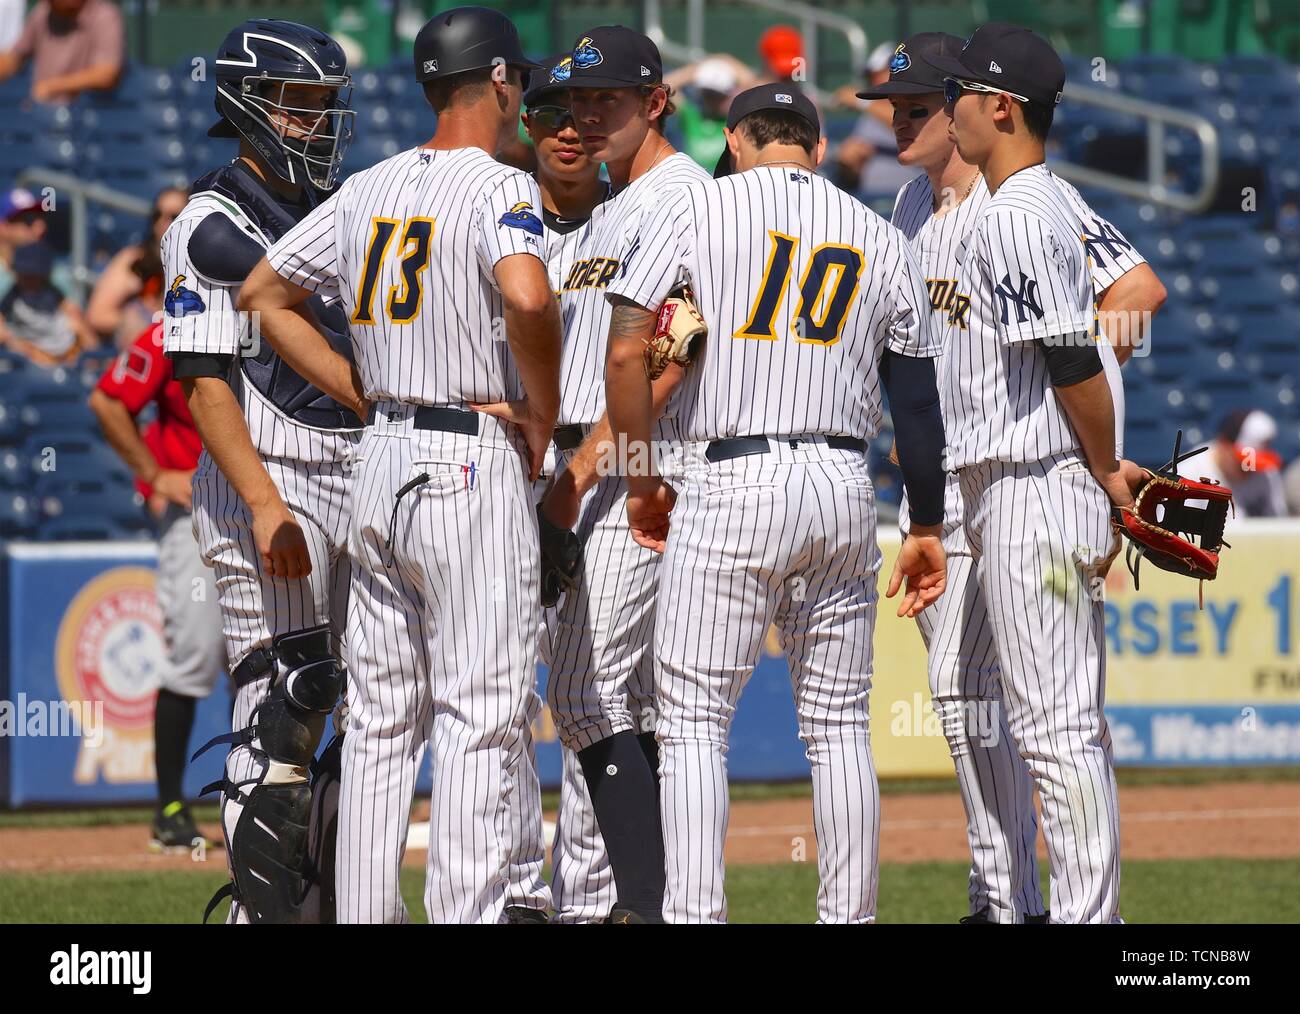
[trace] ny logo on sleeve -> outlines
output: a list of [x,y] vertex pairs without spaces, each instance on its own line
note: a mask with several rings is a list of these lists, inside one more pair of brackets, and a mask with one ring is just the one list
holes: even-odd
[[1017,323],[1027,323],[1030,311],[1039,321],[1044,317],[1044,311],[1038,299],[1038,286],[1036,281],[1028,277],[1021,270],[1018,288],[1013,287],[1009,273],[1005,274],[994,290],[999,299],[1001,312],[1001,323],[1010,324],[1009,317],[1010,304],[1015,303]]
[[1089,230],[1085,220],[1082,236],[1087,254],[1096,265],[1105,267],[1108,263],[1098,252],[1102,250],[1112,259],[1117,259],[1121,253],[1131,249],[1131,244],[1108,222],[1096,220],[1093,224],[1096,231]]

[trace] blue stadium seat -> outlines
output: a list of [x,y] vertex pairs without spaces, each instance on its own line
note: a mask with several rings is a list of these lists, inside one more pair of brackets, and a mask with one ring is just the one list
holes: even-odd
[[6,401],[0,403],[0,447],[12,448],[23,441],[24,427],[19,410]]
[[29,536],[36,521],[35,511],[29,498],[25,495],[12,493],[0,493],[0,539],[25,538]]

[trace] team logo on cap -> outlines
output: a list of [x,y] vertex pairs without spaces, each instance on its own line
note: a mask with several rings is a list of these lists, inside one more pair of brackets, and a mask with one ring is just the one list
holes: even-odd
[[603,53],[593,45],[590,37],[583,37],[574,48],[573,55],[573,63],[576,68],[582,69],[597,66],[603,62]]
[[181,285],[187,276],[180,274],[174,280],[165,296],[164,304],[167,315],[174,318],[180,318],[205,313],[206,307],[201,297],[194,291]]
[[550,74],[549,79],[549,83],[561,83],[569,80],[571,76],[574,61],[572,56],[567,56],[560,60]]
[[506,213],[499,220],[499,224],[506,227],[520,229],[535,236],[541,236],[543,232],[543,226],[541,221],[533,211],[530,202],[518,202]]
[[905,51],[904,44],[900,44],[895,51],[893,56],[890,61],[889,68],[891,74],[897,74],[907,70],[911,65],[910,56]]
[[785,104],[793,104],[793,99],[791,95],[786,93],[775,93],[774,96],[775,101]]
[[438,61],[435,59],[428,59],[423,62],[423,69],[424,73],[436,73],[438,70]]

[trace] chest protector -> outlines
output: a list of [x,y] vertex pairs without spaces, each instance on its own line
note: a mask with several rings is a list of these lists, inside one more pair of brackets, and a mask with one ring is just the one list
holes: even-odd
[[[353,412],[303,379],[280,358],[268,341],[258,343],[256,355],[241,355],[238,360],[245,380],[289,418],[304,425],[324,429],[360,429],[364,424]],[[311,209],[285,207],[238,161],[212,171],[194,183],[193,193],[210,192],[230,202],[271,244],[278,240]],[[203,221],[190,238],[189,257],[199,271],[217,281],[236,284],[244,279],[266,251],[252,234],[224,216],[215,213]],[[329,307],[315,294],[304,304],[333,349],[351,361],[353,354],[346,313],[340,301]]]

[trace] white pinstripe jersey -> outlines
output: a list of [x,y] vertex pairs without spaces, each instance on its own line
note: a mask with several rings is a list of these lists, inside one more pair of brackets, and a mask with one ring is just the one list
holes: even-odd
[[277,241],[267,256],[273,268],[285,278],[321,295],[339,295],[347,308],[356,358],[366,398],[429,405],[455,405],[522,398],[523,390],[505,337],[502,300],[492,270],[501,259],[516,254],[544,255],[538,184],[527,174],[500,163],[478,148],[435,150],[409,149],[347,179],[338,192]]
[[[891,220],[910,240],[921,262],[937,326],[946,331],[950,315],[963,320],[968,311],[969,295],[958,290],[959,256],[963,240],[972,229],[977,217],[991,198],[982,175],[976,181],[968,197],[943,216],[936,217],[933,212],[933,192],[929,176],[923,173],[900,188]],[[1098,297],[1126,272],[1146,261],[1118,229],[1091,209],[1073,186],[1054,174],[1049,174],[1080,219],[1083,240],[1089,254],[1094,290]],[[949,552],[966,550],[959,486],[956,475],[949,475],[945,493],[944,543]],[[1100,340],[1097,347],[1117,402],[1123,395],[1118,363],[1112,346]],[[905,532],[910,529],[906,491],[900,507],[900,528]],[[964,331],[959,321],[952,331],[958,335]],[[1122,433],[1118,433],[1116,443],[1122,443]]]
[[606,295],[620,295],[655,310],[682,275],[689,278],[709,332],[702,354],[679,389],[677,416],[683,439],[703,441],[730,436],[821,434],[870,438],[876,434],[882,414],[878,363],[884,348],[915,358],[938,355],[941,335],[931,321],[921,267],[904,236],[863,204],[814,173],[775,164],[687,186],[652,210],[624,256],[625,274],[610,283]]
[[[192,234],[209,214],[224,214],[240,227],[240,231],[266,248],[268,240],[232,201],[209,191],[194,194],[163,236],[160,248],[166,282],[175,294],[172,301],[180,316],[170,310],[163,316],[165,353],[188,352],[239,356],[250,352],[252,337],[247,315],[235,311],[238,285],[225,285],[204,277],[191,263],[188,248]],[[233,370],[229,383],[242,409],[254,447],[263,458],[278,458],[310,463],[340,462],[346,458],[355,446],[359,431],[320,429],[290,419],[248,382],[239,370]]]
[[709,178],[707,173],[686,154],[676,152],[611,198],[582,230],[576,256],[562,280],[560,298],[564,327],[559,424],[592,424],[599,421],[605,410],[604,383],[610,308],[603,294],[621,268],[645,210],[658,202],[664,194],[691,181]]
[[958,245],[957,291],[970,297],[965,318],[949,315],[940,389],[949,441],[950,467],[958,468],[988,460],[1030,463],[1051,455],[1079,450],[1076,437],[1050,383],[1044,354],[1035,339],[1094,332],[1095,312],[1093,283],[1076,213],[1046,167],[1042,163],[1013,173],[975,215],[971,231]]
[[561,295],[562,285],[577,257],[586,228],[593,218],[601,214],[604,204],[597,205],[593,211],[592,216],[575,224],[561,220],[549,212],[544,211],[543,218],[545,233],[545,257],[548,275],[552,288],[558,299]]

